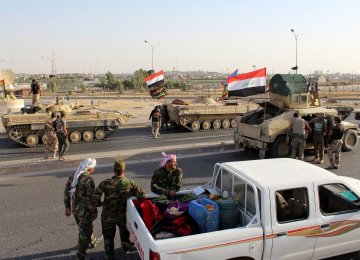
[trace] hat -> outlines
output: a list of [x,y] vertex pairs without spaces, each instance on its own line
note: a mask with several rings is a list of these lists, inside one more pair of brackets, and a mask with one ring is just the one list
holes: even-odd
[[61,116],[65,116],[66,114],[66,112],[65,111],[61,111]]
[[121,171],[121,170],[125,169],[126,166],[125,161],[121,160],[122,159],[117,159],[116,161],[115,159],[114,168],[114,172],[116,173],[120,173]]
[[57,113],[55,112],[51,112],[51,117],[53,117],[53,118],[57,116]]

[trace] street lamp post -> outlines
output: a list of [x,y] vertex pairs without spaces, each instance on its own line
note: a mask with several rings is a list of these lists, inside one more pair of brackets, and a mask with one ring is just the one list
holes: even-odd
[[295,33],[294,29],[291,29],[291,32],[293,32],[295,37],[296,49],[295,53],[296,51],[296,66],[292,68],[292,69],[296,71],[296,75],[297,73],[298,68],[297,61],[297,36],[299,36]]
[[152,44],[146,40],[143,41],[151,46],[152,56],[152,60],[151,58],[152,62],[151,65],[152,63],[152,71],[154,69],[153,66],[153,56],[154,48],[153,44]]

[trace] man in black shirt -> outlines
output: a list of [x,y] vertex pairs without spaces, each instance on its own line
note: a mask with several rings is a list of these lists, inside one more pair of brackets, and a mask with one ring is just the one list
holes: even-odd
[[344,132],[344,127],[341,123],[341,121],[340,117],[335,117],[335,125],[330,132],[329,145],[328,143],[327,152],[330,164],[331,165],[327,168],[330,169],[337,169],[339,168],[340,160],[340,156],[342,145],[342,140]]
[[41,89],[39,84],[34,78],[32,81],[31,87],[31,91],[29,92],[29,96],[32,92],[33,96],[32,94],[32,105],[35,106],[33,105],[38,105],[40,100],[41,93]]

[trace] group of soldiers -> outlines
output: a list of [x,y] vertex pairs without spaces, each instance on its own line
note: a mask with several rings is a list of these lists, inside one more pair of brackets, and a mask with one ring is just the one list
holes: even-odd
[[[120,235],[122,251],[126,253],[134,246],[130,241],[130,234],[126,227],[126,200],[132,196],[136,196],[140,200],[144,195],[144,190],[134,181],[126,177],[126,166],[125,161],[119,159],[114,161],[114,176],[101,182],[95,190],[95,184],[91,176],[94,171],[96,164],[96,159],[92,158],[87,158],[81,162],[75,173],[70,176],[65,186],[64,195],[65,215],[70,216],[72,212],[79,229],[77,259],[85,259],[86,249],[96,246],[96,238],[93,234],[93,222],[97,217],[97,207],[102,207],[101,222],[103,238],[104,238],[105,259],[114,259],[115,255],[114,246],[114,240],[116,231],[116,227],[118,227]],[[155,171],[151,181],[151,189],[154,193],[167,196],[170,198],[175,196],[176,192],[180,190],[182,183],[182,170],[177,167],[176,155],[163,153],[158,169]],[[104,194],[103,201],[101,199]]]
[[[57,151],[59,151],[59,160],[61,161],[65,160],[65,155],[69,148],[69,144],[67,126],[65,116],[66,118],[66,112],[61,110],[59,118],[55,112],[51,112],[51,117],[46,121],[44,126],[46,138],[45,145],[45,154],[44,159],[49,159],[49,158],[55,159]],[[48,156],[52,148],[52,156],[50,157]]]
[[326,120],[323,113],[319,114],[308,122],[299,116],[298,112],[295,112],[289,128],[291,130],[292,138],[291,146],[292,150],[291,157],[301,159],[299,160],[304,160],[304,149],[305,149],[307,137],[311,132],[313,136],[312,139],[314,147],[315,158],[313,163],[324,164],[324,155],[325,147],[327,147],[327,152],[330,165],[329,165],[328,169],[338,169],[340,164],[340,157],[342,144],[342,140],[344,132],[344,127],[341,123],[341,118],[337,116],[333,118],[329,116]]

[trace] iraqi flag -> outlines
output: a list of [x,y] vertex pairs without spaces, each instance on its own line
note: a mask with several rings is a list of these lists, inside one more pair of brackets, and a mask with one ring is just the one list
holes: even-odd
[[160,71],[146,78],[145,79],[147,85],[149,90],[154,90],[163,85],[164,83],[164,74],[163,70]]
[[266,68],[263,68],[258,70],[232,77],[227,80],[228,88],[228,93],[229,97],[232,96],[239,96],[243,97],[247,96],[254,95],[261,93],[265,93],[266,89]]

